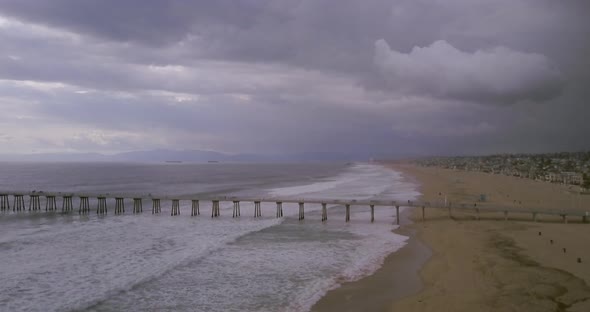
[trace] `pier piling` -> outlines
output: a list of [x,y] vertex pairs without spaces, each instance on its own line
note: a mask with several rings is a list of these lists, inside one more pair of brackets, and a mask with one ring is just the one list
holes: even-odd
[[157,214],[161,212],[160,201],[160,199],[152,198],[152,214]]
[[325,203],[320,204],[322,205],[322,220],[323,222],[327,221],[327,204]]
[[238,201],[233,201],[233,217],[239,217],[240,215],[240,202]]
[[420,207],[422,208],[422,220],[424,223],[425,219],[425,206]]
[[399,219],[399,206],[396,205],[395,207],[396,209],[396,224],[398,225],[400,224]]
[[220,215],[220,204],[219,200],[213,200],[212,203],[212,217],[219,217]]
[[29,198],[29,211],[37,211],[41,210],[40,200],[40,196],[38,195],[30,195]]
[[9,211],[10,209],[9,199],[8,195],[4,194],[0,194],[0,210],[3,211]]
[[350,221],[350,205],[348,204],[345,205],[346,214],[345,221],[348,222]]
[[254,217],[261,217],[261,202],[259,201],[255,201],[254,204]]
[[180,209],[179,200],[177,199],[173,199],[172,202],[171,216],[175,216],[180,214]]
[[298,220],[304,220],[304,203],[302,202],[300,202],[298,203],[299,207],[299,216]]
[[199,200],[193,200],[192,199],[191,216],[195,216],[200,215],[199,206]]
[[141,198],[133,198],[134,203],[133,212],[135,214],[141,213],[143,211],[142,208],[142,202],[143,202]]
[[[57,210],[57,208],[56,197],[52,195],[48,195],[47,197],[46,195],[46,207],[45,211],[52,211]],[[64,212],[62,209],[62,213]]]
[[23,211],[25,210],[25,206],[24,197],[25,196],[16,194],[14,196],[13,208],[13,212],[18,212]]
[[[72,196],[62,196],[62,212],[65,212],[73,210],[73,207]],[[86,212],[88,212],[87,210]]]
[[[74,205],[72,201],[72,196],[63,196],[62,198],[61,207],[61,211],[65,213],[72,211],[74,211]],[[85,211],[81,212],[83,213],[87,213],[91,210],[87,207]]]
[[[87,212],[89,212],[90,208],[89,202],[89,198],[85,196],[81,196],[80,198],[79,196],[80,201],[79,208],[79,214],[83,213],[82,212],[82,211]],[[69,213],[73,211],[73,206],[71,205],[65,205],[62,210],[62,213]],[[56,199],[54,198],[53,198],[54,200]]]
[[[62,198],[61,209],[61,213],[68,213],[73,212],[74,208],[71,197],[69,196],[65,196],[63,197]],[[47,201],[45,204],[45,210],[50,210],[48,211],[57,210],[57,203],[55,199],[55,196],[48,196],[46,197]]]
[[[106,198],[104,197],[97,197],[97,214],[104,215],[102,214],[107,214],[108,209],[107,208]],[[89,211],[89,201],[88,197],[85,197],[83,206],[81,201],[81,206],[83,211]],[[118,206],[118,201],[116,201],[116,206]],[[117,214],[117,209],[116,207],[115,213]]]
[[282,202],[276,202],[276,218],[284,217],[283,216]]
[[119,197],[114,199],[116,200],[115,213],[116,215],[120,214],[124,214],[125,213],[124,202],[124,198]]
[[375,222],[374,221],[374,205],[370,205],[371,215],[371,223]]

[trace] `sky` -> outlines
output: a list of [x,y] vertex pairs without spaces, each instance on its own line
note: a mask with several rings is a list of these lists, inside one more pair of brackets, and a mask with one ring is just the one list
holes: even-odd
[[217,151],[227,153],[274,154],[324,152],[379,157],[569,151],[590,149],[590,0],[261,0],[173,1],[145,0],[0,0],[0,153],[100,152],[105,153],[158,149]]

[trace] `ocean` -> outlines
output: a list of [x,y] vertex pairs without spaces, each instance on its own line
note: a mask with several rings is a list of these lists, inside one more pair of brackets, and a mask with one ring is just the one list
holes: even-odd
[[[109,202],[109,213],[105,217],[96,215],[96,199],[91,199],[91,213],[85,216],[77,214],[77,198],[74,198],[74,214],[46,213],[43,196],[40,213],[0,213],[0,311],[307,311],[328,291],[347,281],[354,281],[370,274],[379,268],[386,256],[404,246],[407,238],[390,232],[395,228],[395,208],[375,207],[375,222],[371,224],[369,207],[351,207],[351,222],[345,223],[344,206],[328,206],[328,222],[322,223],[320,205],[305,205],[305,220],[297,221],[297,204],[283,204],[284,218],[275,219],[275,204],[262,204],[262,218],[253,218],[254,204],[241,202],[241,218],[232,218],[232,202],[222,202],[220,218],[211,218],[211,202],[201,202],[201,216],[190,217],[191,201],[181,201],[181,215],[170,216],[171,202],[162,201],[162,214],[152,215],[150,201],[143,202],[143,214],[131,214],[132,201],[126,202],[126,215],[114,215],[114,200]],[[0,163],[0,190],[164,194],[171,196],[203,196],[214,195],[275,196],[312,198],[413,200],[419,195],[416,185],[403,179],[400,173],[375,164],[222,164],[60,163]]]

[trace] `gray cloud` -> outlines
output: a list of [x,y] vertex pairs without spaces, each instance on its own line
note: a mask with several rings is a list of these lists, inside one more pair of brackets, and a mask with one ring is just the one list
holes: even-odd
[[534,151],[589,148],[583,134],[590,132],[587,86],[590,82],[589,41],[590,22],[585,16],[590,7],[589,1],[513,0],[397,0],[387,0],[179,1],[0,0],[0,130],[7,148],[16,151],[44,150],[113,151],[154,148],[203,148],[231,152],[281,152],[330,151],[345,153],[360,151],[377,156],[438,153]]

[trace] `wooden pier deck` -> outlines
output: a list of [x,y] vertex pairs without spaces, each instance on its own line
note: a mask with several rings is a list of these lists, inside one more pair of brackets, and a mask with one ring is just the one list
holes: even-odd
[[[478,220],[481,214],[493,212],[498,213],[503,213],[505,221],[509,219],[509,214],[529,214],[532,221],[537,221],[541,215],[560,216],[565,224],[572,218],[576,217],[584,223],[588,222],[588,212],[572,211],[560,209],[549,210],[532,207],[525,209],[506,206],[499,206],[483,202],[469,203],[443,203],[412,201],[394,201],[386,199],[348,199],[277,197],[266,197],[210,196],[173,196],[149,194],[82,193],[27,191],[28,192],[0,191],[0,212],[9,213],[18,213],[27,211],[42,212],[41,198],[44,198],[45,207],[44,211],[49,212],[74,213],[74,198],[78,198],[78,214],[88,214],[91,210],[90,198],[95,204],[97,214],[104,215],[108,213],[108,207],[107,200],[115,200],[114,211],[115,215],[125,214],[125,202],[132,202],[134,214],[143,213],[143,201],[152,201],[152,214],[161,213],[162,201],[169,201],[171,205],[170,215],[175,216],[180,214],[180,201],[191,201],[191,216],[200,216],[200,204],[208,201],[211,205],[211,217],[215,218],[221,215],[220,202],[233,202],[233,217],[241,217],[240,203],[247,202],[254,204],[254,217],[262,217],[261,203],[271,203],[276,205],[276,218],[283,218],[283,204],[296,204],[299,209],[299,220],[305,220],[305,204],[314,204],[322,206],[322,222],[328,221],[327,206],[339,206],[345,208],[345,221],[349,223],[351,207],[370,207],[371,217],[371,222],[374,221],[374,207],[385,207],[396,208],[396,223],[399,224],[399,207],[406,207],[422,208],[422,221],[426,220],[426,209],[447,209],[450,218],[455,210],[468,211],[476,214]],[[58,203],[56,199],[60,199],[61,211],[58,211]]]

